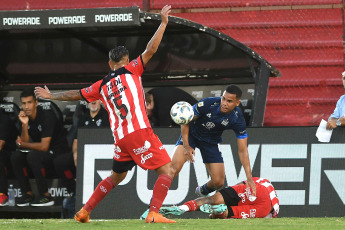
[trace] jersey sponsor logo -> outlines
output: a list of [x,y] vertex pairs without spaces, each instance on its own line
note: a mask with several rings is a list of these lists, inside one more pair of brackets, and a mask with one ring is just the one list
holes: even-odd
[[101,184],[100,189],[103,193],[107,193],[107,189],[102,185]]
[[109,91],[107,92],[112,92],[107,96],[107,100],[110,100],[112,98],[120,99],[122,98],[117,96],[120,96],[120,93],[128,89],[126,88],[128,87],[124,86],[122,87],[117,90],[113,92]]
[[221,125],[226,126],[228,125],[229,121],[230,120],[226,119],[222,121],[221,124]]
[[245,190],[245,195],[246,193],[247,198],[250,202],[254,202],[256,199],[256,197],[252,195],[252,194],[249,187],[248,186]]
[[120,147],[116,145],[115,144],[113,157],[117,159],[121,158],[120,157],[120,155],[116,153],[120,153],[121,151]]
[[256,213],[256,209],[250,209],[250,218],[255,218]]
[[244,193],[239,193],[238,196],[242,201],[243,204],[245,202],[245,198],[246,194]]
[[88,94],[89,93],[93,91],[92,86],[87,87],[85,90]]
[[120,155],[114,152],[113,157],[117,159],[120,159]]
[[146,155],[142,154],[141,157],[141,163],[144,164],[145,164],[146,160],[147,160],[153,157],[153,153],[150,153]]
[[206,124],[202,124],[205,128],[209,130],[215,127],[215,124],[212,122],[207,122]]
[[145,145],[136,149],[133,149],[134,154],[137,155],[141,154],[148,151],[151,146],[151,143],[150,142],[146,140],[144,144]]
[[241,212],[241,215],[243,219],[249,218],[250,217],[249,214],[244,213],[246,212]]
[[134,67],[138,65],[138,63],[136,59],[134,60],[133,61],[132,67],[133,66]]
[[[112,89],[117,87],[118,89],[120,85],[121,87],[122,85],[122,81],[120,77],[115,77],[114,79],[113,77],[109,83],[107,83],[107,90],[108,92],[112,91]],[[111,75],[112,76],[114,73]],[[120,90],[119,88],[118,90]]]
[[207,117],[211,118],[211,113],[207,113],[209,114],[206,114]]
[[38,126],[39,127],[37,127],[40,132],[42,132],[42,127],[40,123]]

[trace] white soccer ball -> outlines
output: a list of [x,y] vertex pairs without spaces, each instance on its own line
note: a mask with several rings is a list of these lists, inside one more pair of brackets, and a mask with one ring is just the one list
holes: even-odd
[[189,103],[184,101],[182,101],[175,103],[172,107],[170,113],[172,119],[176,124],[181,125],[187,124],[193,119],[194,113],[193,108]]

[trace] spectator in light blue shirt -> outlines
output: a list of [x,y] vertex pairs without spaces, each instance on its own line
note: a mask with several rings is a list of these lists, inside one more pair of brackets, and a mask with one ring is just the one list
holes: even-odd
[[[345,94],[340,97],[340,98],[337,102],[336,107],[332,115],[329,117],[327,125],[327,129],[330,130],[331,130],[337,127],[338,126],[345,126]],[[344,88],[345,90],[345,70],[342,74],[342,79]]]

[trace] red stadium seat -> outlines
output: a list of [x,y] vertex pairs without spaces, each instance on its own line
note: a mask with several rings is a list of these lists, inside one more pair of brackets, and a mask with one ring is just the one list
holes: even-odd
[[180,0],[171,1],[165,0],[150,0],[150,4],[152,9],[161,9],[165,5],[171,4],[175,9],[188,8],[186,9],[197,8],[214,8],[237,7],[253,7],[270,6],[274,6],[307,5],[313,5],[336,4],[340,4],[343,2],[340,0],[335,1],[333,0],[306,0],[302,1],[294,0],[287,1],[275,0],[259,0],[261,1],[253,0],[245,0],[247,1],[239,0],[215,0],[211,1],[207,0],[199,1],[201,0],[188,0],[190,1]]

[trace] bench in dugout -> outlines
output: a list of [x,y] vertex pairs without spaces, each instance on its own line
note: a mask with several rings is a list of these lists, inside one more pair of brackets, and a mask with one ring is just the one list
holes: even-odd
[[[1,217],[4,218],[46,218],[67,217],[67,210],[62,210],[62,205],[64,198],[69,196],[66,188],[62,187],[59,179],[54,175],[47,175],[48,189],[49,193],[53,196],[55,202],[55,206],[45,207],[16,207],[18,206],[11,207],[7,206],[3,207],[0,207]],[[0,109],[8,115],[15,125],[15,126],[20,134],[21,130],[21,124],[18,118],[18,115],[20,111],[20,107],[16,104],[12,102],[0,102]],[[49,101],[42,101],[40,100],[37,105],[40,106],[44,109],[52,110],[58,119],[63,119],[63,115],[61,111],[57,105],[53,102]],[[15,193],[15,197],[20,197],[22,194],[17,181],[10,165],[7,170],[9,181],[9,185],[13,184]],[[34,194],[38,194],[36,182],[33,178],[31,171],[28,168],[28,172],[30,179],[30,184]]]

